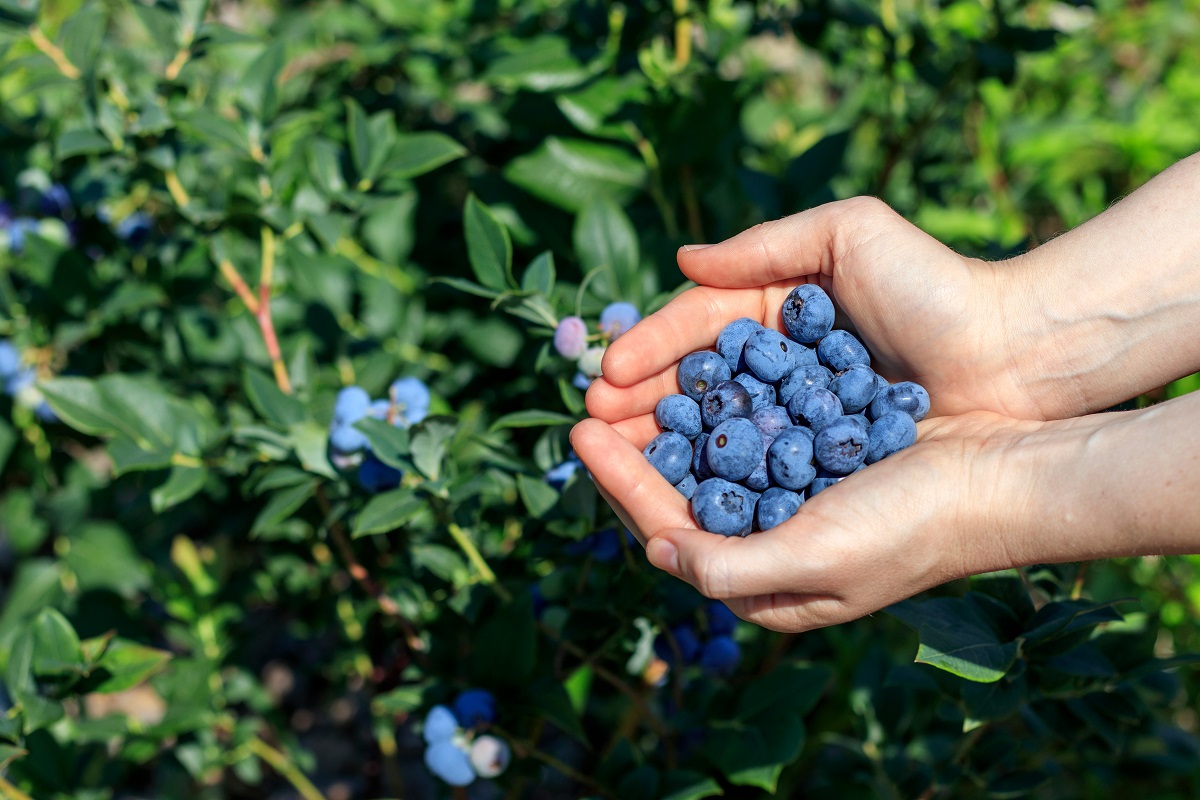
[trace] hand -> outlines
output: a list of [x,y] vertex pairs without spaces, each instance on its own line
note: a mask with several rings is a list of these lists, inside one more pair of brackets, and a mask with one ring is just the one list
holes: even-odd
[[1005,316],[1020,313],[993,265],[960,256],[911,225],[881,202],[867,197],[828,204],[775,222],[763,223],[720,244],[699,249],[682,248],[677,257],[685,275],[698,283],[612,343],[603,361],[603,377],[594,382],[586,397],[590,415],[614,424],[639,447],[656,433],[651,412],[661,396],[676,392],[676,362],[692,351],[712,348],[723,325],[741,316],[782,331],[780,309],[787,294],[799,283],[817,282],[829,293],[872,352],[873,367],[890,380],[912,379],[929,390],[935,415],[987,410],[1018,418],[1043,419],[1038,399],[1028,395],[1008,354]]
[[852,620],[941,583],[971,574],[1014,566],[1037,558],[1021,526],[1006,525],[1003,510],[1011,497],[1000,495],[1014,481],[1001,479],[1008,451],[1043,423],[1019,422],[987,412],[924,421],[918,444],[852,475],[806,502],[792,519],[777,528],[745,537],[726,537],[697,529],[686,500],[651,467],[638,448],[602,420],[584,420],[571,432],[574,449],[589,468],[600,491],[628,527],[645,545],[650,563],[692,584],[707,597],[723,600],[739,617],[774,630],[796,632]]

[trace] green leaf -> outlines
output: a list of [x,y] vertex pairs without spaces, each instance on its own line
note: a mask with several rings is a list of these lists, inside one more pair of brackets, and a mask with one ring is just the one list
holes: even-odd
[[100,436],[112,436],[125,435],[145,449],[151,449],[144,433],[136,423],[136,419],[130,419],[125,409],[113,403],[102,390],[99,383],[84,378],[60,377],[41,383],[39,387],[48,402],[59,417],[70,426],[84,433]]
[[347,115],[347,138],[349,142],[351,154],[356,173],[361,181],[373,181],[376,176],[368,174],[368,168],[372,160],[370,132],[368,126],[366,115],[361,106],[352,98],[344,98]]
[[770,793],[775,792],[780,774],[785,766],[799,757],[806,738],[805,726],[799,715],[774,709],[765,712],[748,725],[731,728],[716,727],[708,732],[705,752],[730,783],[761,788]]
[[609,297],[615,299],[635,296],[639,280],[638,270],[640,257],[638,238],[631,222],[622,209],[606,196],[601,195],[587,204],[576,219],[573,238],[577,257],[585,272],[600,268],[608,278]]
[[188,136],[203,143],[234,152],[240,155],[248,156],[250,150],[249,139],[244,126],[207,110],[200,110],[179,118],[179,127]]
[[482,624],[473,638],[470,659],[471,674],[479,684],[522,686],[528,681],[534,669],[537,637],[534,621],[532,596],[525,591],[502,605],[492,617]]
[[645,185],[647,170],[642,161],[621,147],[591,141],[550,137],[531,153],[511,160],[503,173],[508,180],[539,198],[568,211],[577,212],[599,195],[606,195],[619,205],[627,202]]
[[161,513],[191,498],[203,488],[208,476],[208,470],[203,467],[183,466],[177,465],[172,468],[167,480],[151,492],[151,505],[155,513]]
[[571,54],[567,40],[563,36],[544,35],[520,43],[516,51],[493,61],[482,79],[509,90],[523,89],[535,92],[548,92],[573,87],[585,81],[595,72],[595,68],[582,66]]
[[62,132],[54,144],[58,159],[63,160],[76,156],[106,153],[112,150],[112,143],[103,135],[92,129],[75,129]]
[[339,195],[347,189],[341,168],[341,159],[342,151],[333,143],[325,139],[313,139],[308,148],[308,159],[309,171],[317,187],[327,196],[333,197]]
[[1008,800],[1014,798],[1028,797],[1051,779],[1051,774],[1041,771],[1019,771],[1000,776],[988,782],[986,789],[986,796],[995,800]]
[[28,751],[22,748],[4,744],[0,744],[0,770],[4,770],[12,763],[28,755]]
[[390,155],[379,171],[382,176],[392,178],[413,178],[431,171],[441,166],[464,156],[468,151],[450,137],[434,132],[420,132],[399,136],[394,144]]
[[291,516],[311,498],[320,482],[320,479],[315,478],[287,489],[272,494],[255,520],[250,531],[252,537],[274,528]]
[[12,631],[23,626],[27,619],[38,610],[60,601],[63,596],[62,575],[59,565],[51,559],[26,559],[20,562],[15,576],[8,588],[3,605],[0,609],[0,642]]
[[411,469],[412,463],[409,431],[375,418],[366,418],[355,423],[354,427],[363,432],[371,445],[373,454],[388,466],[403,470]]
[[660,800],[703,800],[710,797],[721,796],[725,793],[714,779],[696,772],[685,770],[674,770],[663,774],[663,782],[665,789],[661,795]]
[[424,499],[414,493],[411,489],[401,488],[376,495],[369,501],[356,518],[352,534],[353,538],[393,531],[401,527],[424,509],[426,504]]
[[417,192],[407,192],[387,199],[372,207],[372,209],[364,219],[362,227],[363,239],[377,257],[389,264],[402,264],[408,259],[415,242],[414,220],[417,204]]
[[430,480],[435,481],[440,478],[442,465],[450,439],[457,431],[453,418],[443,417],[429,417],[411,430],[411,446],[412,462],[421,473]]
[[522,291],[529,292],[536,292],[546,296],[551,295],[554,289],[556,274],[552,251],[545,251],[534,259],[529,265],[522,277],[521,286]]
[[518,428],[563,425],[573,425],[579,421],[577,418],[553,411],[534,409],[528,409],[504,415],[491,424],[490,431],[495,431],[507,428]]
[[163,669],[172,657],[169,652],[152,648],[123,639],[117,638],[111,642],[97,666],[107,674],[103,681],[91,690],[101,694],[124,691],[138,685]]
[[746,720],[773,709],[794,714],[801,717],[811,711],[829,685],[832,673],[828,667],[787,663],[783,663],[764,676],[756,680],[748,686],[737,704],[737,715],[739,719]]
[[1020,637],[1030,642],[1042,642],[1069,635],[1078,631],[1107,622],[1121,621],[1122,616],[1113,606],[1122,602],[1134,602],[1129,600],[1118,600],[1102,603],[1095,603],[1084,600],[1065,600],[1046,604],[1030,619],[1027,628]]
[[0,419],[0,470],[2,470],[8,459],[15,447],[19,439],[17,432],[7,421]]
[[78,588],[84,592],[95,589],[105,589],[129,598],[150,586],[151,581],[146,568],[128,533],[113,523],[90,522],[73,531],[68,541],[70,547],[62,558],[74,576]]
[[472,194],[468,196],[464,212],[464,228],[469,260],[476,278],[483,286],[500,291],[515,285],[512,281],[512,246],[507,230],[487,207]]
[[986,617],[980,605],[971,602],[966,598],[936,598],[925,602],[903,601],[884,610],[919,632],[920,642],[916,662],[929,664],[971,681],[990,682],[1000,680],[1014,663],[1018,647],[1017,641],[1003,641],[992,620]]
[[296,398],[283,393],[273,379],[256,369],[245,366],[243,373],[243,385],[248,399],[262,418],[281,427],[288,427],[306,419],[307,413],[303,404]]
[[494,299],[501,295],[499,291],[488,289],[470,281],[464,279],[451,277],[436,277],[431,279],[431,283],[441,283],[468,294],[489,299]]
[[328,429],[310,418],[298,424],[292,425],[289,429],[289,440],[292,448],[304,469],[309,472],[335,481],[339,475],[330,462],[328,454]]
[[258,119],[268,121],[275,117],[278,105],[277,81],[285,60],[285,39],[279,38],[268,42],[262,52],[249,66],[242,75],[239,87],[244,107]]
[[69,622],[56,609],[48,608],[40,612],[31,625],[33,649],[31,663],[32,672],[36,675],[56,675],[73,672],[82,672],[85,666],[79,637]]
[[559,499],[559,494],[555,489],[539,478],[518,474],[516,478],[518,491],[530,515],[536,518],[541,518],[557,504]]

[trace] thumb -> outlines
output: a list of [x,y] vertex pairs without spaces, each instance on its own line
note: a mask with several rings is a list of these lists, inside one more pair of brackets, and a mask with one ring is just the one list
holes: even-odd
[[834,267],[851,248],[848,233],[861,226],[869,218],[876,221],[885,216],[894,217],[894,212],[885,204],[873,197],[857,197],[826,204],[777,220],[761,223],[718,244],[710,246],[684,246],[677,252],[677,261],[683,273],[698,284],[723,288],[741,288],[756,287],[810,275],[832,276]]

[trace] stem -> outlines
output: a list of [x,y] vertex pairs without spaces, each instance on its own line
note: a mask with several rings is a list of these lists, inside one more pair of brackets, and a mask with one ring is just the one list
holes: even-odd
[[173,59],[168,65],[165,70],[165,77],[169,80],[175,80],[190,58],[190,45],[179,48]]
[[1088,569],[1089,562],[1084,561],[1079,566],[1073,584],[1070,596],[1071,599],[1076,600],[1081,597]]
[[36,48],[52,60],[60,72],[66,77],[72,80],[80,79],[82,73],[53,42],[49,40],[39,27],[35,24],[29,28],[29,34]]
[[511,595],[498,583],[494,573],[486,562],[465,530],[455,523],[449,523],[448,527],[449,533],[476,569],[482,581],[493,588],[506,602],[511,600]]
[[626,131],[631,137],[651,174],[650,192],[663,220],[665,230],[669,238],[677,237],[679,231],[674,211],[667,198],[663,186],[660,161],[652,144],[641,132],[638,128],[631,123],[626,123]]
[[510,733],[493,725],[490,730],[509,742],[515,753],[520,756],[530,756],[546,764],[570,779],[582,785],[586,786],[592,791],[603,796],[617,800],[616,796],[593,779],[581,773],[557,758],[538,749],[534,743],[520,740]]
[[7,800],[33,800],[30,796],[11,784],[0,774],[0,796],[2,796]]
[[224,259],[219,262],[219,270],[233,288],[250,312],[257,315],[259,308],[259,303],[243,277],[234,265],[228,259]]
[[286,366],[283,360],[270,309],[270,294],[275,262],[275,239],[273,229],[264,225],[261,230],[262,242],[262,254],[259,289],[258,309],[255,315],[270,359],[277,384],[284,394],[292,394],[293,390]]
[[300,770],[296,768],[284,754],[269,745],[257,736],[249,741],[249,749],[267,763],[280,775],[290,782],[304,800],[327,800],[324,796]]
[[167,189],[178,206],[182,208],[187,206],[191,202],[191,198],[179,180],[177,174],[174,170],[167,170],[164,174]]

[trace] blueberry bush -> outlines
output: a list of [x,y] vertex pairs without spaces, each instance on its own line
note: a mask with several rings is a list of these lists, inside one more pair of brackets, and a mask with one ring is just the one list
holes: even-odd
[[[1200,558],[1142,559],[1038,567],[959,581],[854,623],[791,637],[757,629],[652,568],[593,488],[566,440],[606,345],[680,288],[673,251],[832,199],[872,193],[962,252],[998,259],[1081,222],[1200,144],[1200,5],[1180,2],[668,0],[372,0],[299,4],[194,0],[0,0],[0,761],[0,796],[8,800],[583,797],[622,799],[787,796],[818,798],[1194,797],[1200,786],[1199,682],[1189,667],[1200,648]],[[1129,402],[1143,404],[1197,388],[1195,376]]]

